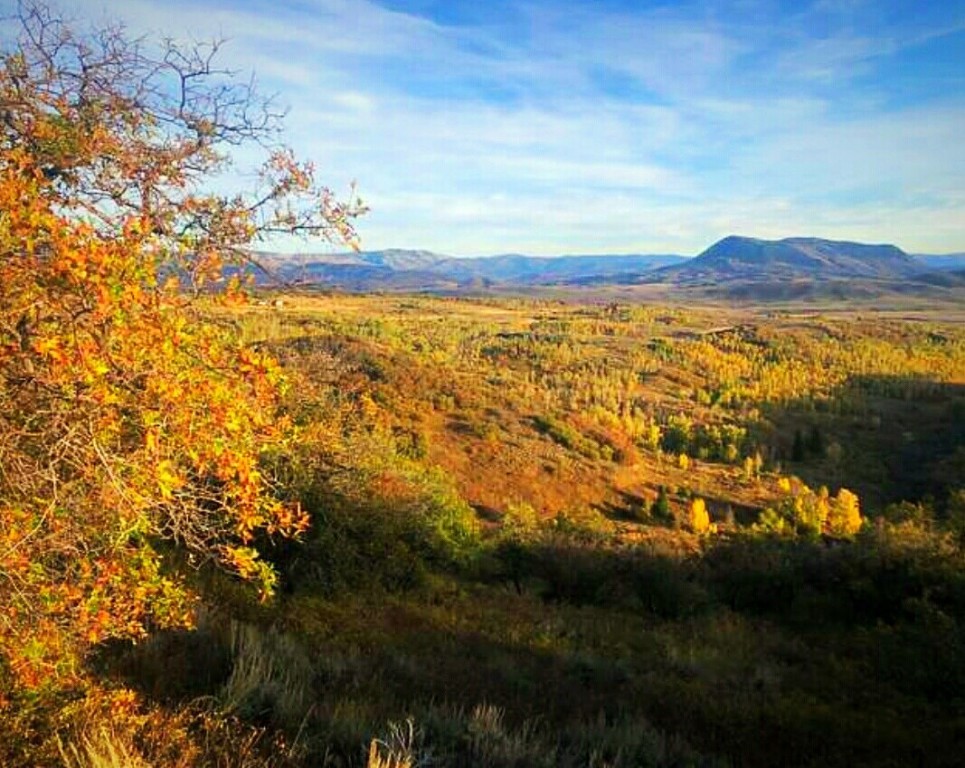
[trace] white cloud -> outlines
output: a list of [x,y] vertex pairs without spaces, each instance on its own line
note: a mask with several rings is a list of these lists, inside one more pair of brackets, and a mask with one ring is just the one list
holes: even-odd
[[[572,4],[518,4],[511,28],[499,23],[453,26],[385,8],[372,0],[306,0],[300,4],[132,0],[109,6],[102,0],[74,0],[73,13],[95,20],[122,13],[133,32],[231,40],[224,53],[229,66],[256,69],[265,88],[290,107],[289,138],[300,154],[316,159],[321,176],[339,190],[355,178],[374,212],[359,224],[366,247],[410,245],[452,252],[639,250],[697,251],[723,234],[811,234],[896,242],[912,250],[965,250],[965,206],[958,190],[965,175],[965,145],[958,139],[965,115],[961,93],[889,104],[887,79],[874,77],[881,62],[961,28],[961,19],[932,20],[905,27],[854,24],[878,5],[855,2],[849,8],[813,6],[777,25],[767,3],[718,8],[712,3],[619,14]],[[860,76],[873,83],[865,88],[854,85]]]

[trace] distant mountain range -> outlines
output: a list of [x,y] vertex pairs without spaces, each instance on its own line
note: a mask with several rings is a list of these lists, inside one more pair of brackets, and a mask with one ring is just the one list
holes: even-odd
[[675,287],[700,287],[739,295],[761,293],[768,286],[795,284],[798,293],[803,285],[835,284],[837,290],[851,282],[865,286],[890,283],[943,289],[965,286],[965,253],[941,255],[911,255],[892,245],[876,245],[802,237],[768,240],[729,235],[692,259],[674,254],[614,254],[541,257],[513,254],[471,258],[459,258],[422,250],[395,249],[329,254],[279,255],[257,254],[278,278],[288,283],[316,285],[355,291],[386,290],[451,291],[548,286],[582,286],[660,284]]
[[458,258],[421,250],[390,249],[323,255],[269,256],[269,265],[284,280],[298,283],[323,284],[354,290],[401,289],[448,289],[464,287],[560,285],[591,278],[603,281],[635,278],[660,268],[685,262],[686,257],[668,254],[650,255],[631,254],[567,255],[555,257],[537,257],[518,254],[505,254],[488,257]]

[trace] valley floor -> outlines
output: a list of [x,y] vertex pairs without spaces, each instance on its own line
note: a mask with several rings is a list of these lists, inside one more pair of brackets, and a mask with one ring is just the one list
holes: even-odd
[[[314,518],[305,542],[263,549],[282,575],[280,594],[263,605],[225,576],[201,569],[196,584],[205,606],[196,632],[161,633],[142,645],[105,647],[91,663],[106,697],[132,690],[134,714],[109,728],[116,753],[143,756],[142,765],[311,766],[960,765],[965,733],[965,310],[696,306],[540,298],[464,299],[293,294],[226,315],[251,343],[279,358],[290,381],[283,414],[297,428],[297,446],[273,469]],[[22,711],[10,755],[59,755],[44,736],[44,715]],[[89,755],[109,752],[97,738],[98,712],[88,704],[87,739],[64,758],[72,768],[101,768]]]

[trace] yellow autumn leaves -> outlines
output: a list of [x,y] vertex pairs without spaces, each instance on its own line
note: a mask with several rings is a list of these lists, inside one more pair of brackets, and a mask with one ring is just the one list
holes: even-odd
[[692,500],[689,506],[688,515],[688,523],[690,528],[696,533],[701,534],[706,533],[711,531],[711,523],[706,504],[703,499],[698,497]]
[[813,534],[824,534],[840,537],[852,536],[859,531],[864,521],[860,509],[860,502],[858,496],[846,488],[842,488],[833,497],[824,486],[815,491],[796,478],[781,477],[778,481],[778,486],[784,496],[776,506],[763,512],[759,525],[765,529],[780,532],[798,531]]

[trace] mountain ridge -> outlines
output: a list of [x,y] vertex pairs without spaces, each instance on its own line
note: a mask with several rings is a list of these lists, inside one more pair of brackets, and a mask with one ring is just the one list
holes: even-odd
[[864,279],[906,279],[925,270],[924,265],[896,246],[889,244],[869,244],[850,241],[836,241],[813,237],[790,237],[777,240],[768,240],[735,235],[730,235],[720,240],[689,261],[659,270],[658,278],[679,283],[693,283],[800,279],[805,278],[823,280],[855,278]]
[[569,254],[558,256],[533,256],[514,252],[482,257],[458,257],[427,250],[396,248],[323,254],[261,254],[283,281],[358,291],[378,290],[445,291],[524,288],[545,286],[598,287],[609,285],[661,284],[674,288],[699,287],[746,293],[773,295],[776,284],[805,281],[819,285],[847,286],[849,281],[883,284],[911,283],[922,288],[958,284],[952,273],[965,258],[965,254],[911,255],[891,244],[873,244],[800,236],[773,240],[729,234],[693,258],[674,254]]
[[282,258],[275,254],[264,255],[275,271],[286,279],[295,281],[361,284],[379,280],[387,287],[417,283],[422,279],[428,288],[483,282],[510,285],[552,285],[587,277],[613,277],[644,274],[658,268],[685,261],[685,257],[672,254],[571,254],[560,256],[533,256],[511,253],[482,257],[455,257],[424,250],[387,249],[383,250],[325,254],[297,254]]

